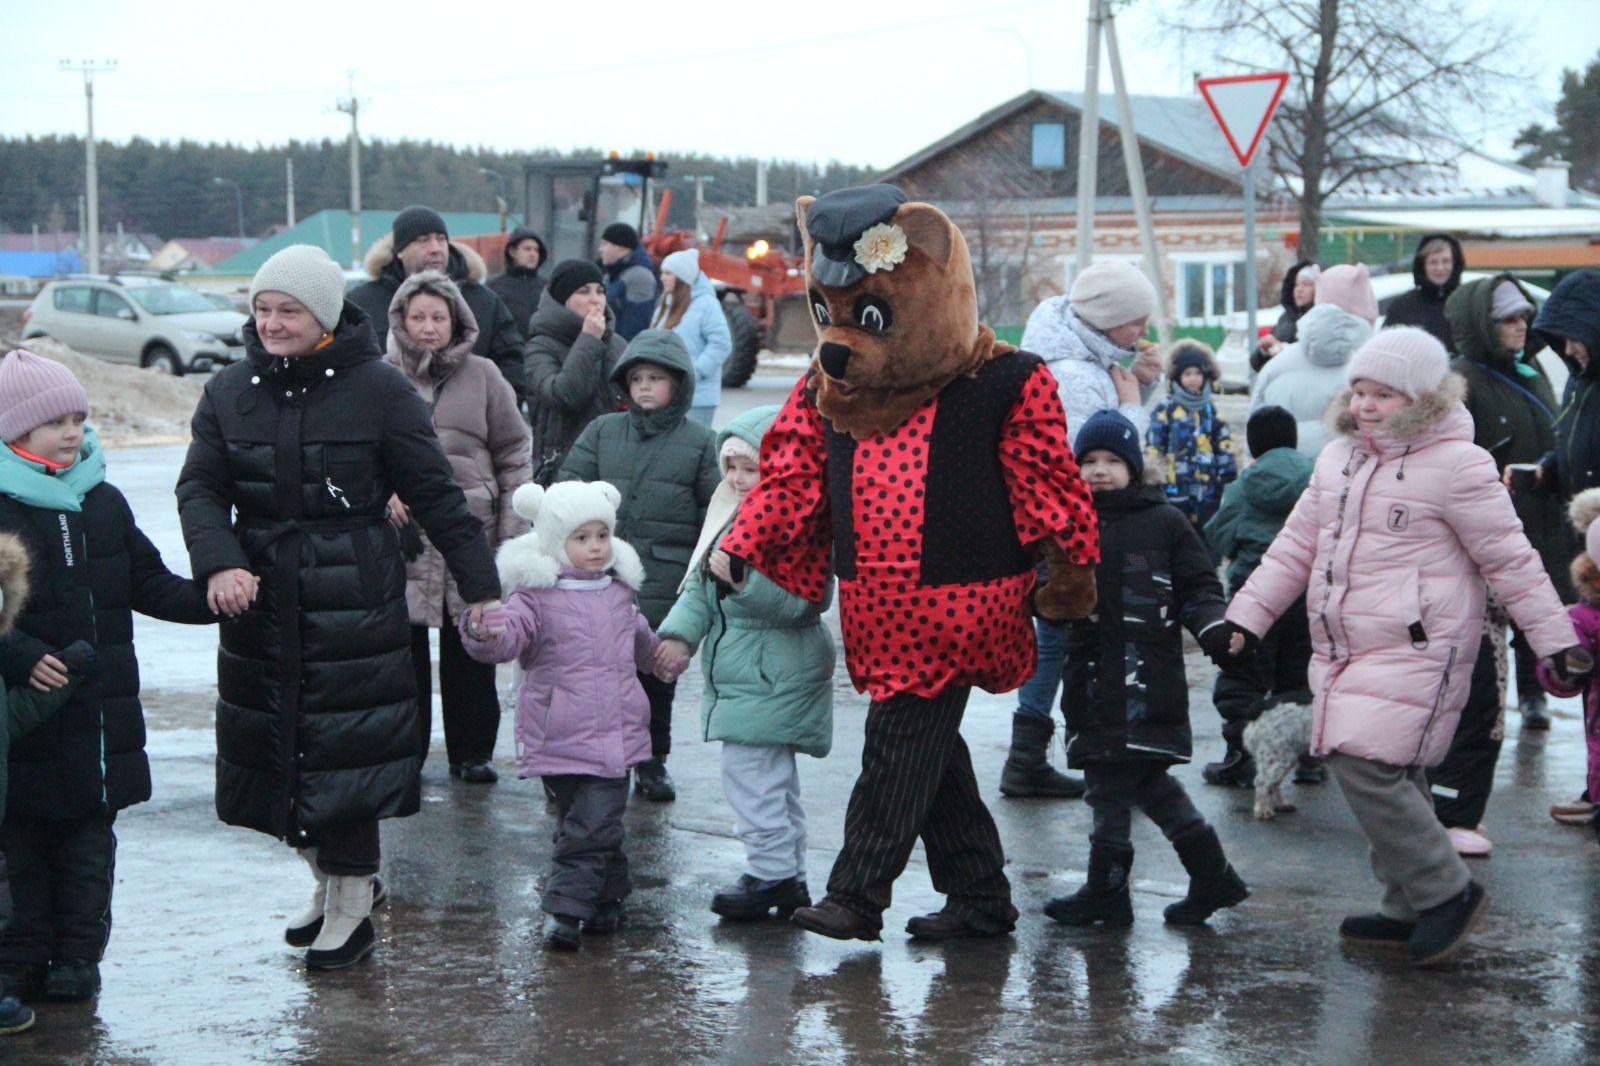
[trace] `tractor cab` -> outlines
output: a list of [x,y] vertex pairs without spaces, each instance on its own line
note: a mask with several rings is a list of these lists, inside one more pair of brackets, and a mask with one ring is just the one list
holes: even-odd
[[668,164],[655,158],[627,159],[613,157],[602,159],[557,159],[532,161],[524,165],[525,223],[543,236],[554,262],[573,258],[591,260],[596,256],[599,233],[614,222],[627,222],[643,235],[648,229],[654,190],[650,182],[662,179]]

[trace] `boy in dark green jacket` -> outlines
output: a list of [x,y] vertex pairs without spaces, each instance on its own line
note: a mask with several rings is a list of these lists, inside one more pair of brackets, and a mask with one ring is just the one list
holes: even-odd
[[[639,607],[652,628],[657,630],[676,600],[713,494],[721,480],[713,431],[686,418],[694,397],[694,365],[682,340],[670,330],[642,330],[631,342],[613,372],[612,381],[628,396],[628,410],[599,417],[586,427],[561,465],[560,480],[607,481],[622,493],[614,535],[635,546],[647,573],[638,595]],[[639,675],[651,706],[652,758],[634,768],[634,789],[650,801],[665,802],[675,799],[675,790],[664,764],[671,747],[671,709],[676,686],[648,674]]]
[[[1297,451],[1297,424],[1293,415],[1282,407],[1268,406],[1253,411],[1247,424],[1247,441],[1254,460],[1225,491],[1218,510],[1202,529],[1212,555],[1230,560],[1228,580],[1229,599],[1247,582],[1308,484],[1315,462]],[[1304,597],[1282,614],[1251,655],[1221,668],[1214,685],[1213,702],[1224,720],[1223,735],[1228,747],[1222,761],[1205,765],[1201,774],[1207,783],[1227,787],[1253,787],[1255,764],[1243,746],[1243,729],[1265,709],[1264,699],[1306,689],[1311,646]],[[1305,763],[1296,774],[1297,784],[1318,783],[1326,772],[1316,763]]]
[[[6,791],[8,786],[7,763],[10,743],[23,735],[60,709],[69,697],[93,658],[92,648],[84,643],[60,652],[57,657],[69,661],[69,682],[61,688],[39,691],[29,687],[19,687],[9,692],[0,684],[0,715],[4,720],[4,728],[0,730],[0,822],[4,818]],[[0,634],[9,631],[20,613],[27,594],[27,553],[20,541],[11,535],[0,534]],[[13,995],[0,995],[0,1035],[11,1035],[31,1028],[35,1020],[34,1013]],[[0,936],[9,925],[12,910],[5,856],[0,852]]]

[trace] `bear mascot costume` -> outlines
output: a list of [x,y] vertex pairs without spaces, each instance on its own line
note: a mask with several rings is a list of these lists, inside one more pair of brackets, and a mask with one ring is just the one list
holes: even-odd
[[[1009,934],[1016,921],[998,831],[982,799],[959,727],[972,685],[997,693],[1018,688],[1036,668],[1031,612],[1052,620],[1086,617],[1094,608],[1098,536],[1092,501],[1073,457],[1055,379],[1039,359],[1000,342],[978,320],[972,265],[964,238],[945,214],[889,185],[871,185],[797,201],[810,305],[820,340],[811,369],[796,386],[761,444],[761,481],[744,502],[721,547],[796,595],[820,602],[831,574],[837,577],[846,663],[854,686],[870,695],[861,772],[848,802],[843,848],[831,871],[825,900],[792,916],[804,929],[840,939],[877,940],[894,883],[920,836],[934,887],[947,898],[944,910],[910,920],[906,931],[921,939]],[[1051,577],[1037,588],[1036,562],[1042,553]]]

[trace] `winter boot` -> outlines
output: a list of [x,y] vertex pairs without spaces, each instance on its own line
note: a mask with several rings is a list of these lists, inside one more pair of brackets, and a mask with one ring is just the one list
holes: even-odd
[[1300,755],[1293,777],[1293,783],[1297,785],[1320,785],[1326,782],[1328,774],[1327,769],[1322,760],[1308,755]]
[[498,780],[498,775],[492,764],[486,760],[478,760],[450,764],[449,769],[450,776],[461,779],[464,783],[481,784],[495,784]]
[[317,849],[313,847],[297,849],[298,854],[310,867],[315,883],[311,902],[306,912],[291,921],[284,934],[286,943],[297,948],[309,947],[316,938],[322,927],[326,905],[328,875],[321,871],[317,863]]
[[16,1034],[27,1030],[35,1024],[35,1013],[13,996],[0,997],[0,1036]]
[[552,951],[575,952],[581,949],[582,933],[579,919],[570,915],[558,914],[547,914],[542,931],[546,949]]
[[634,791],[650,802],[671,802],[675,800],[675,786],[664,765],[664,757],[647,760],[634,767]]
[[1249,897],[1250,891],[1228,862],[1214,829],[1208,825],[1201,831],[1189,834],[1173,842],[1183,865],[1190,876],[1190,884],[1186,898],[1164,909],[1166,923],[1178,925],[1202,925],[1216,910],[1232,907]]
[[626,923],[625,905],[623,900],[618,899],[600,903],[596,906],[593,916],[582,923],[582,930],[591,934],[604,935],[614,933]]
[[87,1000],[96,995],[102,986],[97,961],[90,959],[63,958],[50,961],[41,992],[45,999],[72,1002]]
[[1486,908],[1488,897],[1482,886],[1470,880],[1468,886],[1460,893],[1443,903],[1422,911],[1407,944],[1410,961],[1417,966],[1432,966],[1446,961],[1462,947]]
[[1059,923],[1071,926],[1091,926],[1097,923],[1109,927],[1127,927],[1134,921],[1128,880],[1135,849],[1126,845],[1114,845],[1091,841],[1087,881],[1074,895],[1051,900],[1044,909],[1046,915]]
[[1061,773],[1052,767],[1048,760],[1048,748],[1054,728],[1053,720],[1019,713],[1013,715],[1011,747],[1004,765],[999,787],[1002,794],[1011,797],[1036,797],[1077,798],[1084,794],[1086,788],[1082,778]]
[[1523,728],[1532,731],[1549,731],[1551,724],[1547,712],[1547,702],[1543,693],[1535,692],[1521,699],[1519,705],[1523,720]]
[[1399,949],[1405,948],[1415,929],[1415,924],[1393,919],[1381,914],[1347,916],[1342,920],[1339,928],[1340,936],[1345,940],[1361,944]]
[[811,903],[805,882],[795,877],[773,880],[761,880],[747,873],[741,875],[736,882],[720,890],[714,896],[710,907],[713,912],[729,920],[742,921],[765,919],[775,907],[780,918],[785,918],[801,907],[809,907]]
[[914,939],[933,941],[973,938],[985,938],[1009,935],[1015,928],[1017,912],[1008,906],[1010,917],[1004,919],[990,916],[980,919],[966,917],[947,909],[911,918],[906,925],[906,932]]
[[370,918],[374,892],[374,877],[370,875],[356,876],[330,875],[328,881],[324,924],[305,956],[308,970],[329,970],[347,967],[356,963],[371,953],[375,945],[375,931]]
[[1254,758],[1242,749],[1230,746],[1221,762],[1206,764],[1202,770],[1202,777],[1205,783],[1219,787],[1254,788],[1255,772]]
[[797,908],[791,916],[791,921],[805,930],[839,940],[851,940],[876,941],[881,939],[881,922],[875,922],[831,899],[825,898],[814,906]]

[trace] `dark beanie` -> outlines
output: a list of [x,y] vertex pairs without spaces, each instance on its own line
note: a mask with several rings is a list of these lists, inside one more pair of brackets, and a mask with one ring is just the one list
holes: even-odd
[[617,222],[606,226],[601,235],[603,239],[613,244],[630,249],[638,248],[640,242],[638,232],[631,225],[621,222]]
[[1136,484],[1143,477],[1144,463],[1138,430],[1126,417],[1114,410],[1103,410],[1091,416],[1080,430],[1074,444],[1075,455],[1080,458],[1095,450],[1108,451],[1122,459],[1129,468],[1132,482]]
[[397,253],[418,238],[433,233],[439,233],[448,237],[448,231],[442,216],[431,208],[414,204],[406,208],[396,215],[392,228],[393,238],[393,249]]
[[548,290],[552,298],[563,305],[579,289],[589,283],[604,283],[603,275],[597,266],[585,260],[569,259],[556,266],[549,280]]
[[1248,419],[1246,429],[1247,444],[1251,456],[1257,460],[1273,449],[1286,447],[1292,449],[1297,447],[1297,422],[1291,413],[1281,406],[1269,405],[1252,412]]

